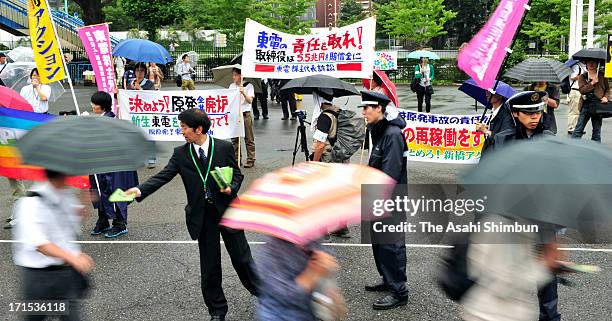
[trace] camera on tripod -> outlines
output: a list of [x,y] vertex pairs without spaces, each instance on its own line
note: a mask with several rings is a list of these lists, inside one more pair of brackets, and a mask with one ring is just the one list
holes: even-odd
[[305,122],[307,115],[306,111],[302,110],[296,110],[293,114],[294,117],[298,117],[298,118],[301,123]]

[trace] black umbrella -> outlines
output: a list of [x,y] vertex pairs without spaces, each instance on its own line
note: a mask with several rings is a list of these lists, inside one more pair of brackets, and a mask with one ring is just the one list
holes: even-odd
[[286,83],[281,89],[283,91],[288,91],[299,94],[312,94],[314,90],[321,88],[332,89],[334,98],[354,95],[360,95],[360,92],[351,84],[340,79],[325,75],[314,75],[294,79]]
[[126,121],[106,117],[76,116],[59,117],[47,123],[35,127],[18,140],[16,144],[24,164],[34,165],[74,176],[121,171],[134,170],[144,165],[147,159],[155,153],[155,144],[147,139],[144,132],[139,128]]
[[243,53],[242,52],[232,58],[229,64],[231,65],[236,64],[242,64],[242,57]]
[[606,61],[607,57],[607,54],[605,49],[597,48],[590,48],[586,49],[583,49],[571,56],[575,60],[583,61],[585,60],[589,60]]
[[552,137],[517,143],[491,154],[477,166],[464,174],[461,180],[467,190],[482,197],[482,193],[488,196],[486,209],[490,212],[508,216],[526,218],[548,223],[577,228],[584,231],[585,227],[592,228],[598,227],[602,228],[609,227],[612,222],[612,166],[612,151],[600,144],[573,139]]
[[516,79],[522,82],[533,82],[544,81],[556,83],[559,83],[571,74],[572,70],[564,64],[555,60],[544,58],[528,58],[507,71],[504,75],[504,77]]

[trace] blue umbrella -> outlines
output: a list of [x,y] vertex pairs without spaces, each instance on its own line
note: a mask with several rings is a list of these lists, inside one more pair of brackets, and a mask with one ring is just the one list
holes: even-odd
[[166,64],[173,61],[172,57],[164,47],[151,41],[143,39],[128,39],[120,42],[113,50],[113,56],[118,56],[139,62],[153,62],[165,65]]
[[564,63],[567,67],[571,68],[575,65],[579,63],[580,61],[572,59],[571,57],[570,59],[569,59]]
[[[487,90],[482,88],[478,86],[474,80],[470,78],[461,85],[458,90],[462,91],[482,104],[482,105],[487,106],[488,102],[486,95]],[[515,94],[515,90],[509,85],[501,81],[499,81],[496,91],[496,93],[506,98],[506,99],[511,97]]]
[[407,57],[409,59],[420,59],[421,57],[425,57],[429,59],[435,60],[439,60],[440,58],[438,55],[430,51],[422,50],[418,50],[410,53]]

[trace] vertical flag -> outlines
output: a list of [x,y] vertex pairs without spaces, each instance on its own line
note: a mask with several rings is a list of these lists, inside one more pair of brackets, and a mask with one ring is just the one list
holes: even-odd
[[111,46],[108,23],[95,25],[86,26],[78,30],[79,36],[83,44],[96,77],[96,82],[98,90],[106,92],[113,96],[116,85],[116,79],[113,67]]
[[608,34],[607,53],[607,57],[605,67],[605,77],[608,78],[612,78],[612,34]]
[[478,33],[459,54],[458,59],[458,67],[472,77],[479,87],[489,89],[494,86],[494,82],[500,69],[506,55],[506,51],[510,49],[514,35],[518,28],[522,17],[527,7],[529,0],[502,0],[497,8],[485,25]]
[[30,35],[32,46],[34,53],[34,59],[39,72],[42,84],[45,84],[65,79],[66,77],[64,62],[55,29],[48,6],[47,0],[28,0],[28,14]]

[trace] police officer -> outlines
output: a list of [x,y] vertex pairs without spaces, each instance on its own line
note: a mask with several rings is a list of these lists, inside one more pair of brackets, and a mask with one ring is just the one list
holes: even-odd
[[[506,130],[494,135],[493,144],[493,149],[496,150],[509,142],[517,140],[529,140],[536,136],[545,135],[554,135],[554,133],[545,128],[543,117],[543,112],[548,102],[548,97],[546,92],[542,91],[524,91],[513,96],[506,102],[512,111],[512,114],[517,124],[516,128]],[[539,289],[538,292],[539,305],[540,309],[539,321],[557,321],[561,319],[558,309],[557,277],[553,275],[553,280]]]
[[[407,155],[408,147],[402,132],[407,123],[400,117],[390,120],[385,117],[386,106],[391,102],[384,94],[371,91],[362,91],[362,101],[360,107],[363,107],[363,114],[367,122],[372,141],[371,150],[368,166],[379,169],[391,177],[399,184],[407,184]],[[370,230],[374,258],[378,272],[382,278],[382,282],[378,284],[364,287],[366,291],[375,292],[389,292],[385,296],[375,302],[372,307],[377,310],[391,309],[407,304],[408,300],[406,265],[407,261],[406,254],[405,238],[404,234],[383,235]],[[382,219],[383,224],[397,224],[406,218],[395,212],[389,217]]]

